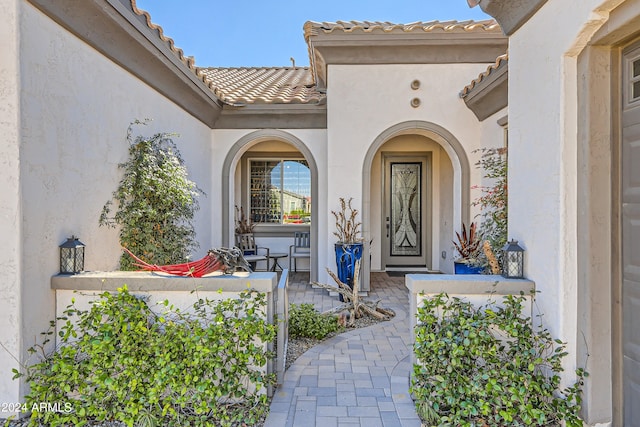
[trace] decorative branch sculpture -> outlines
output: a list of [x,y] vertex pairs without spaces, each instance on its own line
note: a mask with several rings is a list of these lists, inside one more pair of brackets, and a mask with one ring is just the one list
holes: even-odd
[[333,314],[349,310],[350,315],[348,318],[348,326],[353,326],[355,319],[362,317],[364,315],[368,315],[379,320],[387,320],[395,315],[394,311],[379,307],[380,300],[372,301],[361,299],[359,295],[358,281],[360,261],[356,261],[353,282],[353,289],[341,281],[331,270],[327,268],[327,272],[332,278],[336,282],[337,286],[315,282],[311,284],[331,291],[337,292],[343,296],[344,303],[323,313],[324,314]]

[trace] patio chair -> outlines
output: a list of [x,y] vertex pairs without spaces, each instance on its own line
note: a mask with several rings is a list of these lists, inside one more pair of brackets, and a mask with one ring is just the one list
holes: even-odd
[[[253,232],[246,234],[236,234],[236,245],[242,252],[245,259],[250,265],[252,270],[256,272],[256,266],[258,262],[265,261],[267,264],[265,270],[268,269],[268,260],[270,252],[269,248],[257,246],[255,240]],[[264,255],[260,254],[260,250],[264,252]]]
[[310,232],[295,232],[294,237],[294,244],[290,246],[289,253],[289,270],[291,270],[291,263],[293,259],[294,270],[292,271],[297,272],[297,265],[296,261],[300,258],[310,258]]

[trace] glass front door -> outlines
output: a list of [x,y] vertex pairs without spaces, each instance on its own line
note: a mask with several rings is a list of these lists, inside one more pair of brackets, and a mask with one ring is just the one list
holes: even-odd
[[425,209],[428,204],[426,198],[427,190],[427,158],[423,156],[412,157],[396,156],[385,156],[385,202],[383,220],[383,232],[384,244],[383,259],[385,267],[406,266],[425,267],[427,258],[426,254],[428,247],[426,243],[427,234],[425,224],[427,217]]

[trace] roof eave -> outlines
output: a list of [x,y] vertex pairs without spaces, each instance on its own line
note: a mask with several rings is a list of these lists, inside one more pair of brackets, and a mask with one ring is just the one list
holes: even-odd
[[466,105],[476,116],[478,120],[482,121],[508,106],[508,61],[502,61],[498,67],[492,70],[471,88],[461,95]]
[[548,0],[474,0],[474,2],[469,4],[479,5],[484,12],[496,19],[499,23],[506,35],[512,35],[534,15]]
[[196,118],[212,128],[222,110],[222,104],[187,60],[172,49],[172,43],[162,39],[157,29],[150,28],[143,17],[135,13],[130,0],[55,0],[28,0],[36,7],[56,22],[114,62],[171,100]]
[[487,63],[491,63],[508,49],[508,38],[504,36],[500,30],[492,31],[419,32],[414,30],[410,32],[351,32],[347,33],[335,31],[328,33],[321,32],[312,34],[307,37],[313,75],[319,91],[326,90],[327,80],[327,66],[332,65],[415,64]]
[[326,103],[308,104],[288,103],[290,104],[249,104],[242,106],[225,105],[216,125],[217,129],[299,129],[327,129],[327,108]]

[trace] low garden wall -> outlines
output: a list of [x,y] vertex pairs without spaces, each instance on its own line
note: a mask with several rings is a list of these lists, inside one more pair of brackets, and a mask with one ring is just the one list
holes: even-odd
[[[188,311],[199,298],[215,301],[239,297],[241,291],[254,290],[266,295],[266,305],[265,310],[267,322],[271,324],[278,322],[278,337],[276,342],[266,344],[269,350],[276,350],[276,360],[268,362],[263,368],[268,374],[275,373],[278,379],[283,378],[286,353],[287,298],[288,273],[285,269],[279,282],[276,273],[270,272],[256,272],[244,277],[228,275],[198,278],[178,277],[149,272],[89,272],[73,275],[58,275],[51,278],[51,285],[56,294],[56,317],[62,317],[66,308],[73,300],[77,308],[85,310],[91,307],[90,302],[106,291],[115,292],[126,284],[129,292],[134,295],[144,297],[152,311],[161,312],[165,305],[158,304],[165,300],[182,311]],[[270,387],[268,394],[273,393]]]

